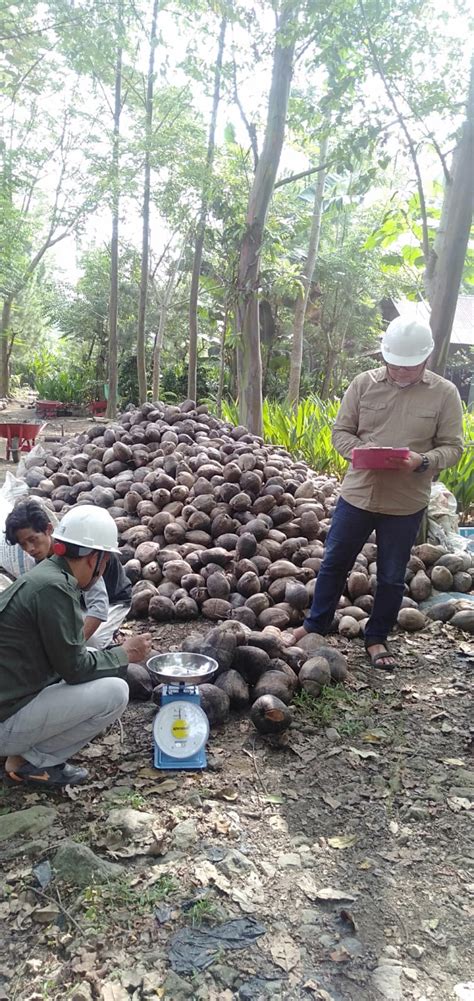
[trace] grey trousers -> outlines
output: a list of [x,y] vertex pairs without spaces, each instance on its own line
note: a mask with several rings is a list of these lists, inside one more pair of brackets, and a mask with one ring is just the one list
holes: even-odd
[[127,683],[120,678],[108,677],[77,685],[68,685],[63,681],[47,687],[26,705],[0,724],[0,756],[21,755],[36,767],[51,766],[66,761],[94,737],[121,716],[128,703],[129,691]]

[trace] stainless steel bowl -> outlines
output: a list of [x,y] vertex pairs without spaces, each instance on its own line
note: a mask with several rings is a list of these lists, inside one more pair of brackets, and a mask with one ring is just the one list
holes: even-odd
[[186,652],[177,652],[152,656],[147,662],[147,668],[152,678],[157,684],[165,682],[178,684],[182,682],[194,685],[210,681],[217,671],[218,665],[214,659],[201,654]]

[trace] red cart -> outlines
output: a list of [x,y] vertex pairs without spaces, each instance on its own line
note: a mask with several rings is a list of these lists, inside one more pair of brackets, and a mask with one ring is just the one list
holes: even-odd
[[60,401],[42,400],[36,400],[36,411],[38,416],[50,419],[56,418],[65,414],[68,405]]
[[41,424],[19,423],[6,422],[0,424],[0,437],[6,438],[6,454],[7,462],[12,457],[14,462],[18,461],[20,452],[30,452],[34,445],[36,438],[45,425]]
[[106,411],[107,405],[107,400],[92,400],[88,405],[88,409],[90,413],[94,416],[99,415],[104,415]]

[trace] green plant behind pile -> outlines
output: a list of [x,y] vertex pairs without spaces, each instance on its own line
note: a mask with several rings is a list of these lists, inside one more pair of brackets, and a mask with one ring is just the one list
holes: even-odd
[[[297,459],[304,459],[310,467],[319,472],[324,472],[342,477],[347,467],[347,462],[333,448],[331,440],[331,431],[339,406],[339,400],[324,401],[315,396],[310,396],[300,402],[296,411],[285,404],[265,399],[263,407],[263,435],[265,440],[282,447]],[[236,402],[224,401],[222,409],[223,419],[238,425],[238,406]]]
[[461,458],[457,465],[441,472],[440,479],[453,494],[457,501],[459,514],[461,521],[467,518],[470,510],[474,505],[474,412],[465,409],[463,419],[465,449]]
[[[286,449],[295,459],[304,459],[313,470],[335,475],[341,480],[347,468],[347,463],[332,446],[331,432],[340,404],[339,400],[322,401],[316,396],[310,396],[300,401],[296,412],[290,406],[265,399],[263,409],[263,435],[265,440]],[[441,472],[440,478],[456,498],[461,522],[467,518],[474,503],[474,412],[465,409],[463,419],[465,450],[458,464]],[[222,405],[222,418],[236,425],[239,421],[237,401],[224,401]]]

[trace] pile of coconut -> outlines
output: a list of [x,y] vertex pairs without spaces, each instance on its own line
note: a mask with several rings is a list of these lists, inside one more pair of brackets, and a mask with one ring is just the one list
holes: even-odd
[[[224,723],[231,710],[242,711],[250,707],[250,719],[261,734],[278,734],[290,727],[292,716],[289,706],[298,690],[303,690],[314,698],[318,698],[324,687],[344,681],[348,673],[346,658],[322,637],[313,633],[304,637],[298,646],[288,646],[280,629],[270,625],[259,631],[253,631],[241,622],[229,620],[210,629],[205,636],[198,633],[189,635],[181,645],[181,650],[206,656],[216,661],[217,671],[212,684],[200,684],[199,689],[201,704],[211,725]],[[151,697],[159,705],[164,685],[158,684],[153,689],[153,681],[145,666],[135,665],[129,667],[129,682],[132,697],[146,699]]]
[[[201,614],[215,623],[231,621],[245,625],[252,633],[270,626],[284,631],[301,625],[312,597],[339,488],[336,478],[314,472],[302,461],[296,461],[284,450],[250,434],[245,427],[226,424],[190,400],[177,407],[159,403],[129,409],[110,424],[94,423],[88,430],[40,457],[31,456],[25,478],[32,493],[44,497],[59,515],[75,504],[94,504],[107,508],[117,524],[122,561],[133,586],[132,616],[162,622],[191,620]],[[442,619],[470,632],[474,631],[474,613],[462,599],[450,599],[449,591],[466,594],[473,589],[474,553],[447,553],[443,548],[427,544],[415,548],[407,568],[406,592],[398,620],[400,628],[412,631],[426,627],[428,617]],[[332,627],[346,637],[360,636],[372,607],[377,577],[377,546],[369,540],[357,558]],[[426,614],[418,606],[432,595],[447,595]]]

